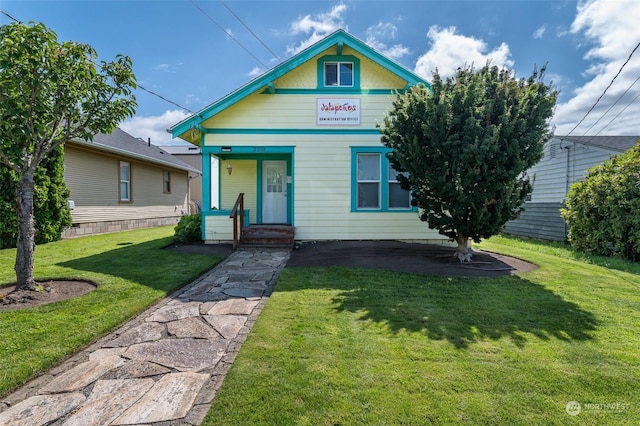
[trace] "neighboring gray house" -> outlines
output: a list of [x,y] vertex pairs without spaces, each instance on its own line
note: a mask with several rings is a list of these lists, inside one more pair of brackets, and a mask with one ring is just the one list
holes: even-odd
[[556,136],[544,145],[544,156],[541,161],[526,172],[534,181],[534,188],[529,200],[524,205],[525,210],[518,219],[510,222],[505,226],[504,232],[508,234],[560,241],[566,240],[567,227],[559,212],[564,205],[567,191],[574,182],[583,180],[587,170],[603,162],[612,156],[626,151],[637,144],[640,136]]
[[191,212],[194,213],[201,211],[202,207],[202,157],[200,148],[193,145],[172,145],[170,146],[159,146],[164,150],[185,163],[198,170],[198,172],[189,172],[190,188],[190,198],[192,205]]
[[177,224],[180,217],[189,213],[189,173],[198,173],[197,169],[188,165],[160,148],[134,137],[119,128],[110,134],[97,134],[91,142],[73,140],[66,143],[64,149],[65,181],[71,192],[69,200],[73,223],[72,227],[63,232],[63,238],[138,228]]

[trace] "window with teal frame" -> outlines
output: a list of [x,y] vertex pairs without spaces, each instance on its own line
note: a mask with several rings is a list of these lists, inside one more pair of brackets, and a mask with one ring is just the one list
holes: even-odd
[[326,89],[360,89],[360,63],[357,57],[349,55],[332,55],[325,56],[318,60],[318,87]]
[[386,156],[390,149],[377,147],[353,147],[351,151],[352,159],[352,212],[367,212],[378,211],[382,212],[407,211],[414,211],[415,208],[411,206],[411,193],[401,188],[397,178],[398,172],[394,170]]

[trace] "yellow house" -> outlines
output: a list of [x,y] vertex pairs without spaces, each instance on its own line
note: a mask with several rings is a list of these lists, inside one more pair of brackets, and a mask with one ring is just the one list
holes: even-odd
[[381,123],[386,110],[390,109],[396,93],[419,83],[429,86],[427,82],[344,31],[338,30],[300,53],[172,127],[172,135],[201,147],[203,163],[203,239],[208,243],[228,242],[234,240],[234,225],[230,216],[241,193],[243,197],[245,231],[270,225],[295,229],[295,239],[300,241],[323,240],[398,240],[432,242],[443,241],[443,237],[419,220],[415,207],[411,206],[409,192],[401,189],[385,155],[389,150],[381,144],[377,123]]

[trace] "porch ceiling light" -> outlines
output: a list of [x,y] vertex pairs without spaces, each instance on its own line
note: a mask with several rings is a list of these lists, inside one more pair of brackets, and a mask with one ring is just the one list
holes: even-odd
[[229,175],[233,174],[232,173],[232,169],[233,170],[232,166],[229,162],[226,167],[226,169]]

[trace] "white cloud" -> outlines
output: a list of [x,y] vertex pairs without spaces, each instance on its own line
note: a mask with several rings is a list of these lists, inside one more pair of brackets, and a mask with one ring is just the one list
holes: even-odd
[[386,56],[397,60],[410,53],[409,49],[401,44],[397,44],[389,46],[386,44],[384,40],[393,40],[397,32],[397,28],[394,24],[381,22],[376,25],[369,27],[366,31],[366,43]]
[[[553,121],[556,126],[556,134],[565,135],[575,127],[604,92],[629,56],[640,39],[640,27],[637,21],[640,16],[640,3],[635,0],[622,0],[613,2],[606,0],[591,0],[578,5],[576,17],[571,27],[571,34],[584,36],[582,44],[590,46],[584,58],[590,62],[582,75],[590,80],[573,91],[573,98],[557,107]],[[570,134],[577,136],[588,135],[640,135],[640,125],[637,119],[640,115],[640,103],[636,98],[640,92],[640,84],[631,85],[640,74],[640,48],[632,57],[601,100],[580,126]],[[629,88],[618,104],[612,107],[614,103]]]
[[472,65],[478,68],[484,66],[489,60],[493,66],[512,68],[514,64],[508,45],[503,43],[491,51],[483,40],[458,34],[455,27],[441,28],[437,26],[431,26],[427,35],[431,42],[431,47],[428,51],[418,58],[415,68],[417,74],[428,80],[432,77],[432,73],[437,69],[442,78],[453,76],[458,68]]
[[169,73],[175,73],[182,64],[183,63],[170,64],[166,63],[162,63],[155,66],[153,69],[159,71],[163,71]]
[[533,34],[534,39],[541,39],[544,35],[546,31],[546,25],[543,25],[535,30]]
[[168,110],[159,116],[135,116],[120,124],[120,128],[133,136],[140,138],[146,141],[151,137],[151,143],[158,146],[167,145],[184,144],[185,142],[180,139],[172,139],[171,134],[165,130],[183,120],[190,115],[182,110]]
[[292,23],[290,32],[294,35],[304,34],[308,37],[295,46],[292,45],[287,47],[287,53],[292,55],[296,54],[327,36],[329,34],[345,26],[343,16],[347,9],[346,4],[339,4],[332,7],[330,11],[325,13],[320,13],[313,17],[309,14]]
[[259,76],[263,74],[265,72],[263,68],[259,67],[254,67],[248,74],[248,75],[250,78],[254,78]]

